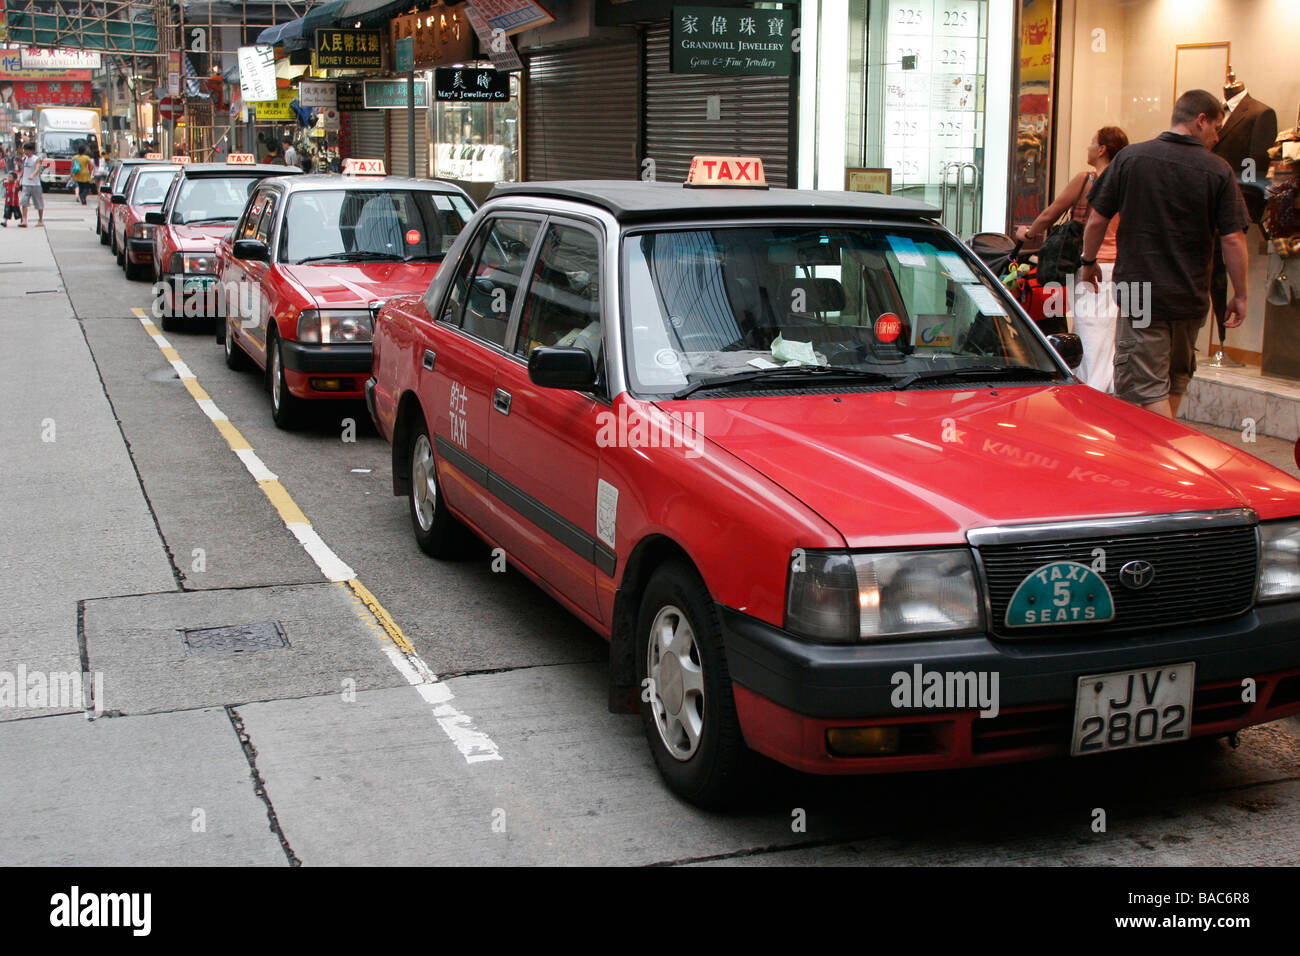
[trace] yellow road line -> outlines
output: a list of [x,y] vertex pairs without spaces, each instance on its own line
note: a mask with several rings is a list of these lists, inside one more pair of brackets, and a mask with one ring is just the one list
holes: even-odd
[[369,589],[365,587],[360,580],[354,578],[346,582],[359,599],[365,604],[388,636],[399,649],[408,654],[416,654],[415,649],[396,622]]

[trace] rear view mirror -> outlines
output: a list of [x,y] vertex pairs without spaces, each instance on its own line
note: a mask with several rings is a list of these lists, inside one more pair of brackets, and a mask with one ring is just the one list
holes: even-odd
[[269,249],[264,241],[257,239],[238,239],[234,241],[232,253],[235,258],[240,260],[269,262]]
[[529,379],[535,384],[543,387],[584,391],[593,389],[596,385],[597,375],[593,357],[586,349],[578,347],[540,347],[533,350],[529,357]]
[[1049,342],[1061,358],[1071,370],[1076,370],[1081,363],[1083,356],[1083,349],[1080,337],[1076,334],[1070,333],[1058,333],[1048,336]]
[[145,215],[145,222],[149,224],[160,225],[166,224],[162,212],[158,211],[148,211]]
[[125,204],[126,200],[125,194],[113,194],[110,200],[112,204],[116,205],[121,204]]

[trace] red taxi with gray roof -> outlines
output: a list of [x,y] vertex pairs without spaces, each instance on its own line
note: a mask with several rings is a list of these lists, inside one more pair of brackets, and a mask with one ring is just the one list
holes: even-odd
[[392,442],[394,492],[406,498],[416,542],[435,557],[456,553],[468,528],[610,643],[610,705],[640,711],[653,758],[672,790],[703,805],[727,804],[746,791],[755,752],[810,773],[848,774],[964,767],[1056,756],[1098,754],[1219,734],[1300,712],[1300,481],[1236,448],[1083,386],[1070,372],[1082,354],[1076,336],[1044,337],[990,272],[919,202],[860,193],[725,188],[717,160],[710,180],[697,162],[694,187],[629,181],[501,184],[457,240],[426,294],[391,297],[378,316],[368,402],[379,429]]

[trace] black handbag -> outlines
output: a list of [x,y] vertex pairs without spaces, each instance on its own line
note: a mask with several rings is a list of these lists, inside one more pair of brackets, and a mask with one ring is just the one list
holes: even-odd
[[1053,227],[1049,232],[1038,253],[1037,277],[1040,284],[1062,283],[1078,269],[1082,253],[1083,237],[1083,223],[1073,218],[1074,209],[1083,197],[1092,179],[1090,174],[1082,186],[1079,195],[1064,214],[1067,218]]

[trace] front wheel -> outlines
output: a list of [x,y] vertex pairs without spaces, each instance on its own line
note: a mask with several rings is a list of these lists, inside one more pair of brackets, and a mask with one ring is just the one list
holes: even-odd
[[423,552],[435,558],[444,559],[456,556],[464,546],[465,530],[449,511],[439,489],[433,447],[425,424],[422,420],[415,426],[411,447],[410,489],[408,501],[412,526],[417,543]]
[[241,371],[248,369],[252,364],[247,354],[234,340],[234,336],[225,326],[224,322],[220,322],[219,326],[224,332],[222,339],[226,365],[230,370]]
[[273,419],[277,427],[286,430],[294,430],[300,427],[304,410],[304,401],[291,394],[286,381],[283,363],[281,343],[277,337],[268,344],[268,373],[271,398],[271,406]]
[[672,562],[657,569],[646,588],[638,615],[636,652],[643,724],[654,760],[671,790],[690,802],[705,808],[722,808],[734,803],[745,790],[755,758],[744,742],[736,711],[720,626],[708,589],[696,571],[684,562]]

